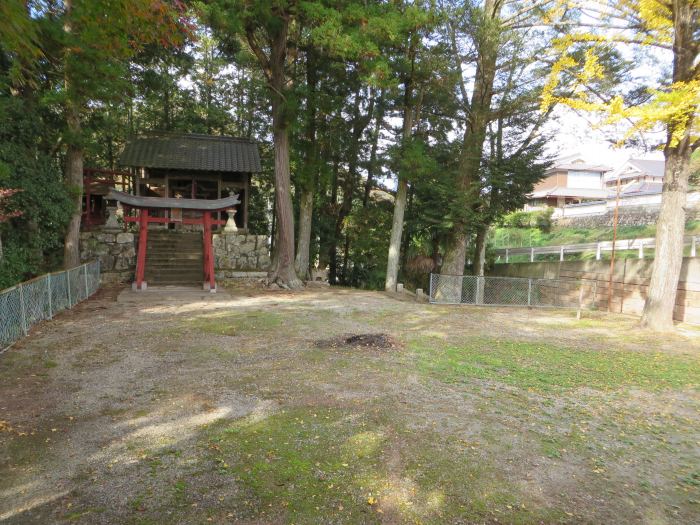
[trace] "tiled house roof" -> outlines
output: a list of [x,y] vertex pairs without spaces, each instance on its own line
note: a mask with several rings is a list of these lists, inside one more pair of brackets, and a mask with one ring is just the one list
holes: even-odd
[[196,134],[163,134],[139,137],[132,140],[125,147],[119,158],[119,164],[124,166],[205,171],[254,173],[262,171],[257,144],[249,140],[231,137]]

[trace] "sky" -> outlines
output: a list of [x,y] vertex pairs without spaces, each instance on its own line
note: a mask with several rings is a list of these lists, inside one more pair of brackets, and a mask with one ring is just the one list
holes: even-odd
[[663,137],[658,134],[645,134],[645,139],[650,145],[650,149],[619,148],[614,146],[614,141],[620,138],[620,132],[610,129],[599,129],[588,115],[582,116],[567,108],[559,108],[556,120],[549,123],[549,130],[553,137],[548,146],[548,152],[557,158],[576,154],[580,154],[587,162],[606,165],[612,168],[617,168],[630,158],[638,158],[660,160],[664,159],[662,151],[658,149],[652,149],[651,145],[663,143]]

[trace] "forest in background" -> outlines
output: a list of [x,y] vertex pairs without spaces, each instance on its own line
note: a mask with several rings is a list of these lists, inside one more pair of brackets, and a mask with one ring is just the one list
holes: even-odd
[[[328,268],[331,283],[392,290],[398,279],[416,282],[431,268],[458,275],[471,260],[470,272],[484,274],[486,231],[506,213],[519,208],[550,162],[543,152],[548,137],[543,133],[558,104],[605,115],[609,124],[632,123],[620,136],[622,143],[655,126],[666,130],[667,178],[678,179],[661,219],[677,225],[681,213],[677,199],[686,194],[690,155],[697,146],[694,123],[698,89],[696,3],[607,2],[594,24],[585,3],[552,1],[346,1],[128,0],[97,2],[85,0],[11,0],[0,5],[0,187],[10,190],[0,195],[1,287],[62,265],[76,264],[83,167],[115,168],[119,152],[129,137],[148,132],[191,132],[246,137],[260,142],[265,172],[256,176],[250,209],[253,228],[274,238],[272,279],[294,288],[313,266]],[[658,47],[673,58],[657,79],[638,79],[635,68],[658,57],[641,51],[621,52],[621,46]],[[674,225],[664,242],[676,261]],[[274,220],[267,218],[268,203],[274,203]],[[666,287],[674,270],[664,277]]]

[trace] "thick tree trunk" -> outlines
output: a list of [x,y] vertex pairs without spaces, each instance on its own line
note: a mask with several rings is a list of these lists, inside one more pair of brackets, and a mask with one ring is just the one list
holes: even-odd
[[74,208],[64,238],[64,267],[68,269],[80,265],[79,241],[82,210],[83,184],[83,150],[80,144],[81,123],[78,111],[72,102],[67,102],[66,107],[66,117],[69,134],[69,143],[66,156],[64,177],[66,182],[72,191]]
[[659,331],[673,330],[673,318],[678,284],[683,258],[683,241],[685,226],[685,210],[689,176],[689,155],[684,155],[676,148],[667,148],[664,183],[661,207],[657,224],[655,255],[649,287],[641,322],[643,326]]
[[440,273],[447,275],[463,275],[468,244],[468,236],[466,232],[466,228],[461,224],[456,224],[452,233],[448,238],[444,257]]
[[309,279],[310,253],[310,246],[312,225],[313,209],[313,191],[304,189],[301,193],[299,215],[299,226],[295,266],[298,276],[303,279]]
[[289,153],[289,141],[286,91],[287,85],[286,65],[287,55],[289,16],[280,17],[281,26],[275,31],[268,57],[260,46],[252,28],[246,28],[248,43],[266,73],[270,91],[272,110],[272,123],[275,158],[274,162],[275,194],[276,241],[274,245],[273,264],[268,279],[283,287],[295,289],[304,286],[295,273],[294,221],[291,191]]
[[273,126],[275,161],[275,201],[276,231],[275,256],[276,264],[269,276],[269,280],[278,284],[283,287],[295,289],[304,286],[296,274],[294,266],[294,222],[291,195],[289,160],[289,143],[288,130],[279,119],[283,118],[280,114],[280,109],[275,110],[274,106],[279,104],[273,103]]
[[[667,143],[664,151],[665,161],[665,172],[661,207],[657,224],[655,255],[649,287],[641,322],[642,326],[659,331],[673,330],[673,317],[683,255],[683,241],[686,212],[685,208],[690,174],[690,162],[694,146],[692,132],[697,109],[692,107],[685,115],[678,115],[667,123]],[[694,41],[698,28],[697,22],[690,2],[672,1],[674,32],[674,43],[673,82],[686,82],[694,80],[697,75],[697,47]],[[679,126],[683,126],[682,136],[678,137],[680,131]]]
[[[458,178],[456,190],[459,196],[457,202],[460,208],[466,210],[478,196],[479,171],[488,124],[492,118],[491,107],[500,36],[497,28],[493,26],[493,21],[499,17],[501,6],[493,0],[486,0],[484,6],[484,19],[481,31],[483,35],[478,45],[473,95],[469,103],[467,124],[464,135],[464,144],[460,164],[460,174]],[[448,239],[442,273],[453,275],[460,275],[464,274],[469,232],[465,218],[459,218],[456,223]]]

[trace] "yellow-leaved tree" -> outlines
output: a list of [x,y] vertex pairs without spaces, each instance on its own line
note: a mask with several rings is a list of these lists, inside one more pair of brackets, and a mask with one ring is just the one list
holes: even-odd
[[[666,138],[664,147],[665,169],[661,206],[657,225],[655,258],[641,325],[660,331],[672,329],[677,287],[682,265],[687,192],[691,173],[691,156],[700,144],[698,109],[700,105],[700,0],[562,0],[544,14],[547,21],[566,29],[556,41],[557,58],[542,96],[542,110],[558,103],[580,110],[602,114],[604,124],[619,124],[628,126],[619,143],[638,133],[662,129]],[[672,75],[655,86],[647,88],[643,100],[627,101],[620,95],[609,96],[589,87],[604,75],[601,59],[607,50],[629,46],[639,50],[658,51],[654,56],[669,57]],[[573,79],[576,87],[565,96],[558,96],[555,91],[562,78]]]

